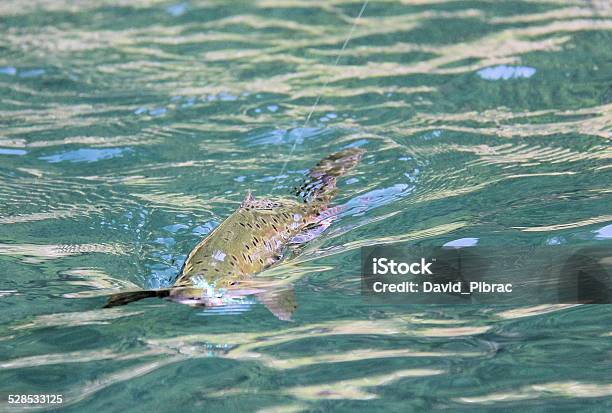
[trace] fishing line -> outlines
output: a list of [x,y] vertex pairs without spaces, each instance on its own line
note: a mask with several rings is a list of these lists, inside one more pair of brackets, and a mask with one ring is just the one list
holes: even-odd
[[[348,35],[339,51],[332,68],[336,67],[342,55],[353,35],[353,33],[369,2],[369,0],[365,0],[359,12],[352,25]],[[297,145],[298,139],[296,138],[288,155],[287,156],[279,174],[273,184],[272,191],[273,192],[277,185],[279,180],[282,176],[290,158],[295,150]],[[318,95],[307,116],[302,127],[305,128],[321,99],[323,94],[323,92]],[[328,78],[323,85],[323,89],[326,89],[329,83],[330,79]]]

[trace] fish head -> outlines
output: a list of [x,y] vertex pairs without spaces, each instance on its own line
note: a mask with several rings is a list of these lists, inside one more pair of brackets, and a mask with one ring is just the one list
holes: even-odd
[[211,311],[217,314],[232,314],[249,310],[252,305],[256,303],[254,296],[262,291],[258,289],[233,289],[229,290],[221,289],[207,289],[192,287],[187,288],[176,288],[172,289],[166,299],[182,304],[194,307],[203,307],[205,312]]
[[175,302],[192,306],[208,306],[207,302],[209,298],[206,290],[201,288],[191,287],[172,288],[167,298],[168,299]]

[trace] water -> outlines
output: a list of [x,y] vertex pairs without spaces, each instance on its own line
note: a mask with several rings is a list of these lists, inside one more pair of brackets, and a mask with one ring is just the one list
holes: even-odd
[[[63,394],[63,411],[431,411],[609,411],[612,407],[609,306],[375,306],[364,301],[359,294],[359,247],[384,242],[466,245],[609,245],[611,236],[612,10],[609,1],[440,2],[370,2],[337,66],[334,61],[362,4],[357,2],[308,3],[285,0],[247,2],[41,1],[0,3],[0,260],[3,275],[0,282],[0,410],[15,409],[7,404],[7,394]],[[262,305],[245,303],[215,314],[160,300],[146,300],[124,307],[102,310],[108,291],[169,285],[190,249],[234,210],[250,188],[257,196],[283,194],[323,155],[352,145],[369,151],[356,172],[341,180],[338,202],[351,206],[346,214],[295,258],[272,270],[276,277],[292,277],[299,307],[292,323],[277,320]],[[322,98],[307,126],[304,120],[318,95]]]

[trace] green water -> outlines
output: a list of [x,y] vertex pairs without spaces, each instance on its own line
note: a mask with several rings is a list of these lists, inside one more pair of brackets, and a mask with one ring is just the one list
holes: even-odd
[[[95,1],[1,1],[0,5],[0,411],[20,409],[8,403],[8,394],[63,394],[62,411],[268,411],[423,411],[602,412],[612,410],[610,306],[375,306],[360,297],[359,247],[385,242],[443,244],[452,241],[482,245],[611,244],[612,8],[607,0],[370,2],[337,66],[333,63],[362,4],[348,1],[310,2],[284,0],[232,3],[211,1],[175,3],[141,0]],[[298,305],[293,322],[279,321],[259,303],[210,312],[160,300],[146,300],[123,307],[102,310],[105,294],[122,289],[167,286],[192,247],[238,206],[249,188],[256,196],[281,195],[325,154],[349,146],[360,146],[368,151],[360,167],[339,182],[338,204],[370,199],[365,208],[342,217],[323,235],[274,270],[277,277],[293,276]],[[322,97],[307,125],[305,119],[318,95]]]

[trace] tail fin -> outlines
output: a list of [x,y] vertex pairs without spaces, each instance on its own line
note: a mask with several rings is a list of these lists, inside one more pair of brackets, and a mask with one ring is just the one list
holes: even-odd
[[106,304],[103,308],[108,308],[125,305],[146,298],[157,297],[161,298],[169,296],[169,290],[140,290],[138,291],[132,291],[117,293],[110,296]]
[[366,150],[358,148],[349,148],[329,155],[316,164],[308,173],[304,183],[297,189],[295,194],[306,202],[320,201],[327,202],[332,198],[336,184],[336,178],[344,175],[351,169],[358,164]]

